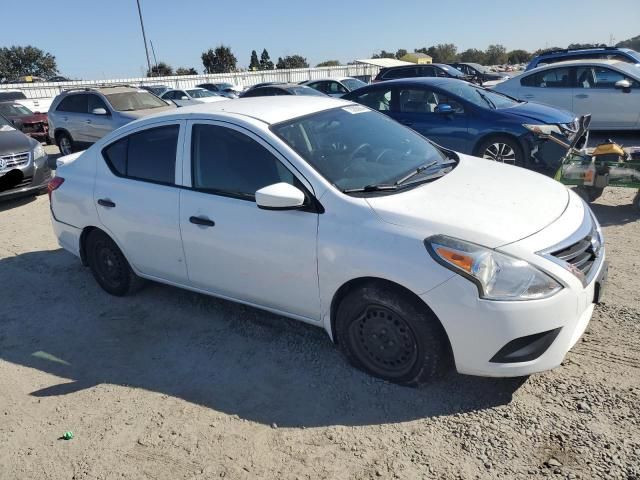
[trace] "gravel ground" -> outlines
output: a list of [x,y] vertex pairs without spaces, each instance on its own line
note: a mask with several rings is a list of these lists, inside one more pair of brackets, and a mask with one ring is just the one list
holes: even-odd
[[[640,479],[640,279],[640,215],[631,209],[632,190],[609,189],[593,208],[604,227],[611,268],[606,303],[598,308],[587,332],[559,369],[524,379],[482,379],[454,374],[421,390],[398,387],[374,379],[349,367],[321,330],[253,309],[154,283],[135,296],[121,299],[107,296],[77,259],[58,248],[51,230],[46,195],[0,205],[0,479],[241,479],[264,478],[293,479],[571,478]],[[59,439],[67,429],[75,433],[73,441]]]

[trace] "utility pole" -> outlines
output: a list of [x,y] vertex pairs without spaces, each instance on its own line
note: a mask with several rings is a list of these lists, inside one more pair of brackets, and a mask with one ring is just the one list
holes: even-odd
[[146,58],[148,67],[148,71],[151,75],[152,73],[151,64],[148,49],[145,31],[142,16],[140,4],[140,0],[136,0],[137,4],[142,33],[145,48]]
[[157,71],[157,68],[158,64],[156,55],[153,43],[151,40],[149,42],[151,46],[153,58],[154,58],[154,64]]

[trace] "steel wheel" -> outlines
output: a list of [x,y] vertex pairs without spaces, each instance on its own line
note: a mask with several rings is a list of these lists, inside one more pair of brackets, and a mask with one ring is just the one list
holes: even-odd
[[489,145],[485,150],[482,158],[488,159],[505,163],[516,164],[516,153],[512,147],[505,143],[497,142]]
[[351,323],[349,330],[350,340],[365,367],[378,375],[389,378],[399,378],[407,374],[414,366],[418,357],[418,344],[414,333],[408,324],[402,317],[395,312],[385,307],[376,305],[369,305],[362,313],[357,320]]
[[71,142],[70,138],[66,135],[62,135],[59,140],[59,148],[60,150],[62,155],[68,155],[72,153],[73,153],[72,143]]
[[113,249],[113,245],[101,241],[97,241],[95,247],[95,267],[96,273],[105,284],[115,289],[119,288],[124,281],[128,278],[128,272],[125,265],[121,262],[122,258],[121,254]]

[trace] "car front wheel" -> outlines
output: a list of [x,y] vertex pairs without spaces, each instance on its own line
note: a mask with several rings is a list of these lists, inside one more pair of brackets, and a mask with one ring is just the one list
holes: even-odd
[[503,163],[523,167],[525,166],[525,161],[522,149],[516,140],[507,136],[497,136],[484,141],[478,148],[478,156]]
[[70,136],[66,133],[60,133],[57,137],[57,143],[60,151],[63,156],[69,155],[74,152],[74,145],[73,141]]
[[372,284],[351,292],[341,301],[336,313],[336,332],[338,345],[351,363],[356,367],[374,376],[402,385],[419,386],[444,373],[450,365],[448,341],[442,327],[436,317],[418,300],[399,289],[381,285]]

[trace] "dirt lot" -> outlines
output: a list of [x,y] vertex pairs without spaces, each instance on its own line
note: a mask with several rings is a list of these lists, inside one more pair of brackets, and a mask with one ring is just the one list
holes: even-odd
[[[611,269],[606,305],[599,307],[586,335],[557,370],[525,379],[492,380],[454,374],[422,390],[402,388],[373,379],[350,368],[322,331],[254,309],[156,284],[129,298],[113,298],[104,293],[78,260],[58,247],[51,230],[46,196],[0,204],[0,479],[230,479],[507,478],[640,478],[640,215],[631,208],[632,191],[611,188],[593,209],[604,226]],[[76,433],[72,441],[58,439],[67,429]]]

